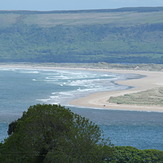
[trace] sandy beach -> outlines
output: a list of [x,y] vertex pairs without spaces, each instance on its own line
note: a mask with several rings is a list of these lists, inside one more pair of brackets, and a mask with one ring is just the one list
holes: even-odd
[[121,81],[116,82],[119,84],[130,86],[134,86],[133,87],[132,89],[116,91],[102,92],[95,93],[79,99],[76,99],[70,102],[70,105],[80,106],[84,107],[99,108],[106,109],[119,110],[123,110],[142,111],[146,111],[163,112],[163,107],[161,106],[152,106],[142,105],[144,106],[136,105],[131,105],[121,104],[109,103],[108,101],[111,96],[113,97],[122,95],[127,94],[134,93],[151,89],[158,87],[163,87],[163,72],[153,71],[127,70],[118,70],[110,69],[112,70],[107,70],[108,72],[117,73],[124,73],[124,74],[128,73],[133,74],[133,73],[143,75],[145,75],[145,77],[138,79],[127,80]]
[[11,68],[38,69],[69,69],[74,70],[72,69],[79,70],[88,70],[106,72],[116,73],[131,74],[137,74],[144,75],[145,77],[137,79],[133,79],[120,81],[117,81],[117,84],[132,86],[133,88],[125,90],[113,91],[99,92],[88,95],[88,96],[73,100],[68,104],[70,105],[82,107],[88,107],[101,109],[118,110],[122,110],[143,111],[163,112],[163,107],[161,106],[154,106],[142,105],[144,106],[136,105],[131,105],[121,104],[109,103],[108,101],[110,97],[114,97],[126,94],[129,94],[144,91],[158,87],[163,87],[163,72],[161,71],[151,71],[131,70],[127,70],[121,69],[123,70],[109,69],[99,69],[81,68],[57,67],[33,64],[2,64],[1,63],[0,68]]

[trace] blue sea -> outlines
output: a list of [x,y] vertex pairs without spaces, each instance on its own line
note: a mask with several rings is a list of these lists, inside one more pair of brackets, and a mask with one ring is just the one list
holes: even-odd
[[129,89],[131,88],[130,86],[118,85],[115,81],[120,80],[139,78],[143,76],[132,74],[118,74],[107,72],[97,71],[75,70],[51,69],[40,69],[6,68],[0,68],[0,141],[3,141],[7,136],[8,124],[21,116],[23,112],[28,110],[29,106],[40,103],[60,104],[70,109],[74,112],[88,118],[100,126],[103,131],[103,135],[105,138],[109,137],[112,143],[119,146],[133,146],[140,149],[156,149],[163,150],[163,113],[151,112],[127,111],[120,111],[112,109],[108,110],[93,108],[86,108],[70,106],[68,102],[74,99],[82,97],[94,92],[105,91]]

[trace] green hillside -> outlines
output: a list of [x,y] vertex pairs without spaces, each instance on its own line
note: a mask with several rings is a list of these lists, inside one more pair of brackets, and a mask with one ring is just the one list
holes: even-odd
[[51,11],[47,12],[35,11],[0,11],[0,62],[57,62],[98,62],[121,63],[163,63],[163,7],[157,8],[126,8],[110,10],[96,10],[74,11]]

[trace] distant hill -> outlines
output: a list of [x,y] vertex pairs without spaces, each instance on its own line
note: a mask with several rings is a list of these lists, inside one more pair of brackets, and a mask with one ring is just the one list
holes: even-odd
[[163,64],[163,7],[159,7],[149,8],[141,7],[139,8],[124,8],[116,9],[94,10],[55,11],[0,11],[0,62],[59,62],[76,62],[78,63],[89,62],[130,63],[156,63]]

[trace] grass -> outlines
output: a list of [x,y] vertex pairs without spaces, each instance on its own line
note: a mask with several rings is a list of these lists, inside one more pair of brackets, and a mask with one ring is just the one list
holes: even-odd
[[114,97],[110,97],[110,99],[108,101],[111,103],[124,104],[141,105],[152,105],[163,106],[163,87],[158,87],[160,88],[156,88],[145,91],[139,92],[138,93],[126,94],[122,96]]
[[4,27],[3,23],[9,25],[11,25],[18,20],[25,24],[29,25],[36,24],[40,26],[41,27],[53,27],[57,25],[81,25],[102,24],[109,24],[113,26],[130,26],[139,24],[163,23],[163,11],[155,12],[143,12],[128,11],[124,12],[101,12],[71,13],[64,13],[66,12],[60,13],[41,13],[43,14],[36,13],[30,14],[14,13],[14,12],[6,14],[1,13],[0,16],[0,22],[4,22],[0,24],[0,27]]
[[78,14],[80,13],[62,14],[44,14],[40,16],[41,15],[32,15],[31,14],[30,19],[32,19],[31,24],[35,24],[35,21],[38,25],[43,26],[52,26],[50,27],[57,25],[82,25],[101,24],[113,24],[119,26],[129,26],[134,25],[138,23],[140,24],[149,23],[154,23],[163,22],[163,12],[145,13],[125,12],[123,13],[86,13]]

